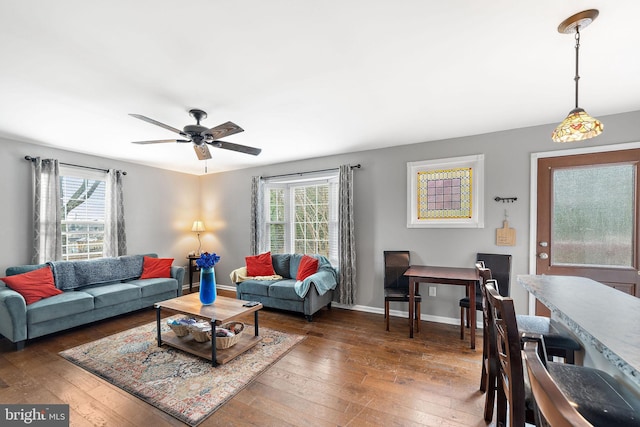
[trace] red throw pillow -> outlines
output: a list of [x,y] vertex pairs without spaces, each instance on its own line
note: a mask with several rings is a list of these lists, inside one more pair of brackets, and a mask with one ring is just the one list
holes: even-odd
[[55,283],[51,269],[47,266],[42,268],[25,273],[6,277],[0,279],[10,288],[19,293],[24,297],[27,305],[31,304],[44,298],[56,295],[63,293],[63,291],[55,287]]
[[305,279],[313,274],[317,272],[319,263],[318,259],[312,257],[307,255],[304,255],[301,260],[297,271],[296,280],[301,281]]
[[152,257],[144,256],[143,267],[143,271],[140,279],[159,278],[171,278],[171,267],[174,260],[173,258],[156,258]]
[[247,275],[251,277],[256,276],[271,276],[276,274],[273,268],[272,261],[271,253],[269,252],[268,252],[254,256],[245,257],[247,271]]

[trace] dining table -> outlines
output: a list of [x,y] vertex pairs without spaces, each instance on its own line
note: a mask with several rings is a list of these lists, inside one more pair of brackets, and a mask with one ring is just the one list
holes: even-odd
[[[469,318],[470,330],[470,348],[475,350],[476,334],[476,294],[475,289],[480,280],[479,272],[477,268],[418,265],[411,265],[404,275],[409,278],[409,319],[411,319],[409,329],[409,337],[413,338],[414,331],[415,301],[415,296],[419,291],[419,283],[428,283],[450,285],[465,286],[470,302]],[[420,321],[419,317],[416,321]]]

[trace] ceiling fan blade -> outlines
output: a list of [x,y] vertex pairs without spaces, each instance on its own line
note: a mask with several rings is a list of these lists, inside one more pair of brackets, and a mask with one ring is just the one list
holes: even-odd
[[192,141],[188,140],[166,139],[168,140],[159,140],[139,141],[134,141],[131,143],[138,144],[146,144],[165,143],[174,143],[178,142],[179,143],[190,142]]
[[215,141],[211,144],[220,148],[235,151],[247,154],[255,155],[259,155],[261,153],[261,149],[232,143],[223,141]]
[[130,114],[132,113],[128,114],[133,117],[147,122],[158,126],[168,130],[179,134],[185,136],[187,136],[184,132],[178,129],[155,120],[142,115],[136,114]]
[[207,145],[203,144],[199,145],[194,144],[193,147],[199,160],[204,160],[211,159],[212,157],[208,148]]
[[212,135],[214,141],[225,137],[231,135],[245,131],[241,127],[230,121],[212,128],[204,133],[208,135]]

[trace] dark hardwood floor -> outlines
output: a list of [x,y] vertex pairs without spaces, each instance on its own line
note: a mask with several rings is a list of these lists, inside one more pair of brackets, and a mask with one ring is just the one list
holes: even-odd
[[[306,339],[201,424],[202,427],[244,425],[273,426],[486,426],[481,416],[485,396],[478,391],[480,375],[482,346],[480,333],[475,351],[469,349],[468,339],[460,340],[458,326],[422,322],[420,334],[409,340],[407,319],[391,317],[391,332],[385,332],[383,315],[332,308],[321,310],[310,324],[301,315],[265,309],[260,312],[260,326],[306,335]],[[0,339],[0,403],[69,403],[71,426],[181,426],[181,422],[61,358],[57,352],[155,320],[155,310],[149,309],[30,341],[23,351],[16,352],[6,339]]]

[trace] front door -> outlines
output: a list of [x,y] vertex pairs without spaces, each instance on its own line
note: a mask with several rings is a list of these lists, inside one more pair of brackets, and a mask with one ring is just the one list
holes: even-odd
[[638,219],[639,205],[638,164],[640,160],[640,149],[596,153],[544,158],[538,159],[537,251],[536,274],[571,275],[588,277],[633,295],[640,296],[640,281],[638,241]]

